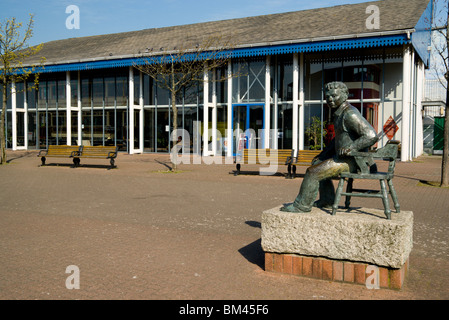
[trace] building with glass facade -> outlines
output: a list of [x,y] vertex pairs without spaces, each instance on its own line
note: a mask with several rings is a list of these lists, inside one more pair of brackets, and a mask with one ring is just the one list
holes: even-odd
[[[401,161],[409,160],[423,153],[422,110],[421,104],[425,69],[429,62],[430,30],[432,14],[432,0],[385,0],[373,2],[302,11],[106,35],[59,40],[45,43],[39,55],[26,62],[30,65],[45,56],[45,66],[37,69],[40,73],[38,90],[24,90],[33,82],[15,83],[8,89],[6,124],[7,147],[13,149],[45,149],[49,145],[118,145],[119,149],[130,154],[168,152],[173,115],[168,91],[157,86],[149,76],[138,71],[134,66],[143,54],[158,56],[167,50],[174,50],[181,45],[195,47],[206,35],[231,35],[236,42],[229,65],[204,74],[204,79],[185,89],[177,99],[178,128],[184,129],[191,142],[191,152],[207,155],[233,155],[241,138],[240,132],[246,132],[245,147],[254,147],[303,150],[323,148],[332,136],[331,116],[323,95],[324,84],[331,81],[344,81],[350,90],[349,102],[358,108],[379,134],[378,147],[383,146],[388,139],[401,140]],[[224,81],[212,81],[227,75],[235,75]]]

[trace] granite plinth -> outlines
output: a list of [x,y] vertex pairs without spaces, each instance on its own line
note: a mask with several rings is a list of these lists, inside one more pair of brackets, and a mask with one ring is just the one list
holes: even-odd
[[386,219],[383,210],[360,208],[349,211],[340,209],[334,217],[326,210],[315,208],[309,213],[292,213],[280,211],[281,206],[263,212],[262,219],[262,232],[261,241],[264,252],[320,257],[339,260],[359,262],[392,268],[402,268],[408,259],[413,245],[413,211],[403,211],[399,213],[393,213],[391,220]]

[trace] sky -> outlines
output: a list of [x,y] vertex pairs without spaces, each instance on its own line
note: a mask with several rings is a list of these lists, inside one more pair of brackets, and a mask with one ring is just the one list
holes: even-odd
[[[29,14],[34,14],[34,34],[28,45],[34,45],[49,41],[77,37],[133,31],[151,28],[155,28],[229,19],[303,10],[349,4],[368,2],[364,0],[230,0],[220,1],[198,0],[77,0],[0,0],[0,23],[13,16],[18,21],[26,24],[29,19]],[[66,12],[67,7],[75,4],[79,9],[79,29],[77,27],[73,9]]]

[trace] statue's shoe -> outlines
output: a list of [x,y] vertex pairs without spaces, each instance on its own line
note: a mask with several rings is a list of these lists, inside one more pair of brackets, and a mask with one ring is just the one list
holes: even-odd
[[280,211],[286,212],[299,213],[306,213],[311,211],[306,211],[302,210],[294,205],[295,204],[291,204],[287,206],[285,206],[280,208]]

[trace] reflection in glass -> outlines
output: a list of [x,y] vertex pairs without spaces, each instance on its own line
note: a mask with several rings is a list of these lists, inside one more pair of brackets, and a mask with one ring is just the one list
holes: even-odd
[[155,152],[155,133],[154,129],[155,121],[155,108],[147,108],[149,109],[144,109],[144,151],[147,152]]
[[16,143],[18,147],[24,147],[25,145],[25,112],[16,112],[16,122],[17,138]]
[[37,148],[36,147],[37,119],[36,111],[28,111],[28,138],[27,136],[28,142],[28,148],[33,149]]

